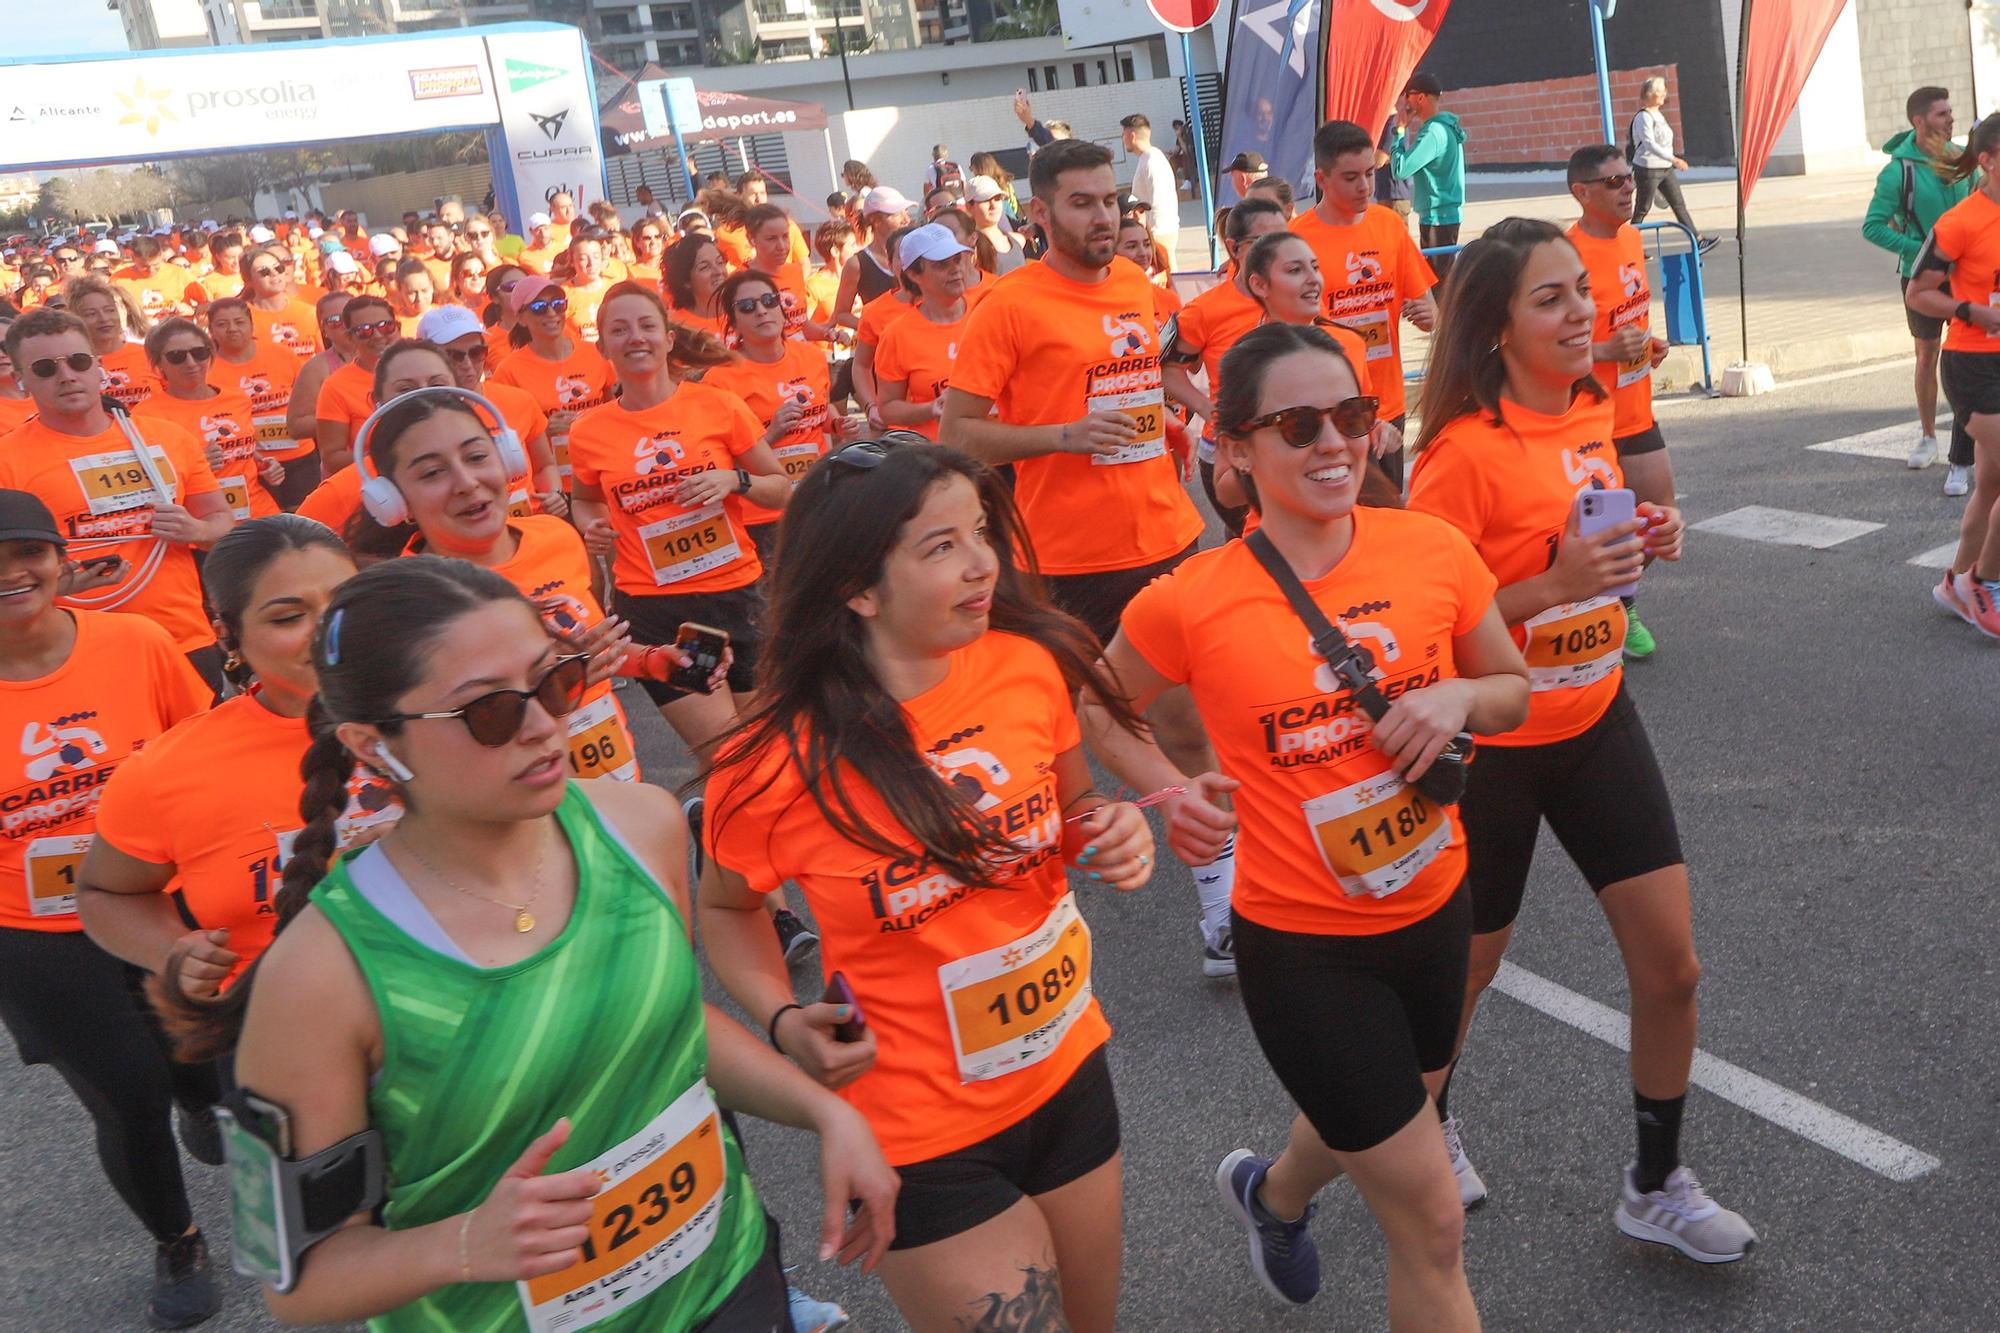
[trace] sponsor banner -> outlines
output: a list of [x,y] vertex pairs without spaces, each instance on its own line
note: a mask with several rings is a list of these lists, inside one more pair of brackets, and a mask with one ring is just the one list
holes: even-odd
[[490,74],[498,102],[498,135],[489,136],[496,191],[509,225],[520,231],[527,216],[547,208],[547,201],[565,190],[575,195],[580,204],[605,196],[603,153],[597,129],[595,91],[582,34],[574,29],[531,32],[493,32],[485,37]]
[[[1324,41],[1321,21],[1323,4],[1333,0],[1236,0],[1228,43],[1219,163],[1226,164],[1246,150],[1262,155],[1273,174],[1290,182],[1303,200],[1313,190],[1312,137],[1319,124],[1320,71]],[[1217,203],[1235,203],[1237,197],[1226,173],[1216,183]]]
[[137,58],[7,65],[0,80],[0,166],[157,159],[169,155],[262,147],[490,124],[498,112],[481,38],[458,35],[360,44],[264,45],[203,52],[179,51]]

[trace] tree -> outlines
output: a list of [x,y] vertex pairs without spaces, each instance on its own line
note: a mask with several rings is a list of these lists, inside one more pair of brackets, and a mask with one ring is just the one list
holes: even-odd
[[148,210],[166,206],[170,197],[166,183],[154,169],[102,169],[58,174],[44,186],[42,197],[34,212],[81,222],[94,219],[133,220]]
[[734,42],[716,42],[711,51],[712,63],[723,66],[752,64],[757,62],[760,52],[758,43],[754,39],[747,38]]
[[999,40],[1060,35],[1060,14],[1055,0],[1014,0],[1010,3],[996,7],[995,17],[984,33],[984,40]]

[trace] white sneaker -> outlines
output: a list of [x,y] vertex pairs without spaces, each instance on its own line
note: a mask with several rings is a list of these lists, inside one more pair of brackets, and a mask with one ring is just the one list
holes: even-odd
[[1968,465],[1951,464],[1943,488],[1943,494],[1947,497],[1964,497],[1970,492],[1971,484],[1972,468]]
[[1454,1116],[1442,1122],[1443,1134],[1457,1184],[1462,1206],[1469,1211],[1483,1203],[1487,1196],[1487,1189],[1463,1149],[1459,1131],[1459,1123]]
[[1713,1202],[1689,1168],[1677,1166],[1660,1189],[1643,1194],[1635,1190],[1631,1165],[1624,1172],[1621,1201],[1613,1216],[1617,1228],[1626,1236],[1670,1246],[1695,1261],[1715,1265],[1743,1260],[1758,1243],[1757,1234],[1742,1216]]
[[1226,927],[1212,937],[1203,926],[1202,933],[1204,943],[1202,969],[1204,976],[1213,979],[1233,977],[1237,974],[1237,966],[1233,951],[1233,932]]
[[1936,461],[1938,454],[1938,441],[1936,435],[1922,435],[1907,457],[1907,465],[1910,469],[1917,470],[1926,468]]

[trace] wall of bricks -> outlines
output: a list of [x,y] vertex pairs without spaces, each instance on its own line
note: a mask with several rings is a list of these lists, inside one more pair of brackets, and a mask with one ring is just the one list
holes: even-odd
[[1856,0],[1866,125],[1872,144],[1879,145],[1892,135],[1909,127],[1904,110],[1908,94],[1920,85],[1945,86],[1952,94],[1961,136],[1973,119],[1971,30],[1965,0]]
[[[1459,117],[1467,132],[1466,155],[1469,168],[1531,167],[1565,164],[1574,149],[1604,139],[1595,78],[1585,76],[1449,89],[1442,105]],[[1666,76],[1670,89],[1678,85],[1678,68],[1670,64],[1611,72],[1614,141],[1623,144],[1631,118],[1638,108],[1640,87],[1646,77]],[[1670,97],[1666,112],[1678,145],[1684,142],[1678,101]]]

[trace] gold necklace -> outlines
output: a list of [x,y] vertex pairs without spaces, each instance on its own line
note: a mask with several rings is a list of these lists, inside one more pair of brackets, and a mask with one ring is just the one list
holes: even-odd
[[465,896],[508,908],[515,912],[514,927],[518,933],[529,933],[535,929],[537,922],[535,917],[528,909],[537,901],[543,886],[543,871],[546,859],[547,841],[546,836],[537,856],[534,878],[534,889],[524,904],[515,904],[466,889],[458,884],[431,863],[415,847],[404,840],[402,844],[425,869],[447,887]]

